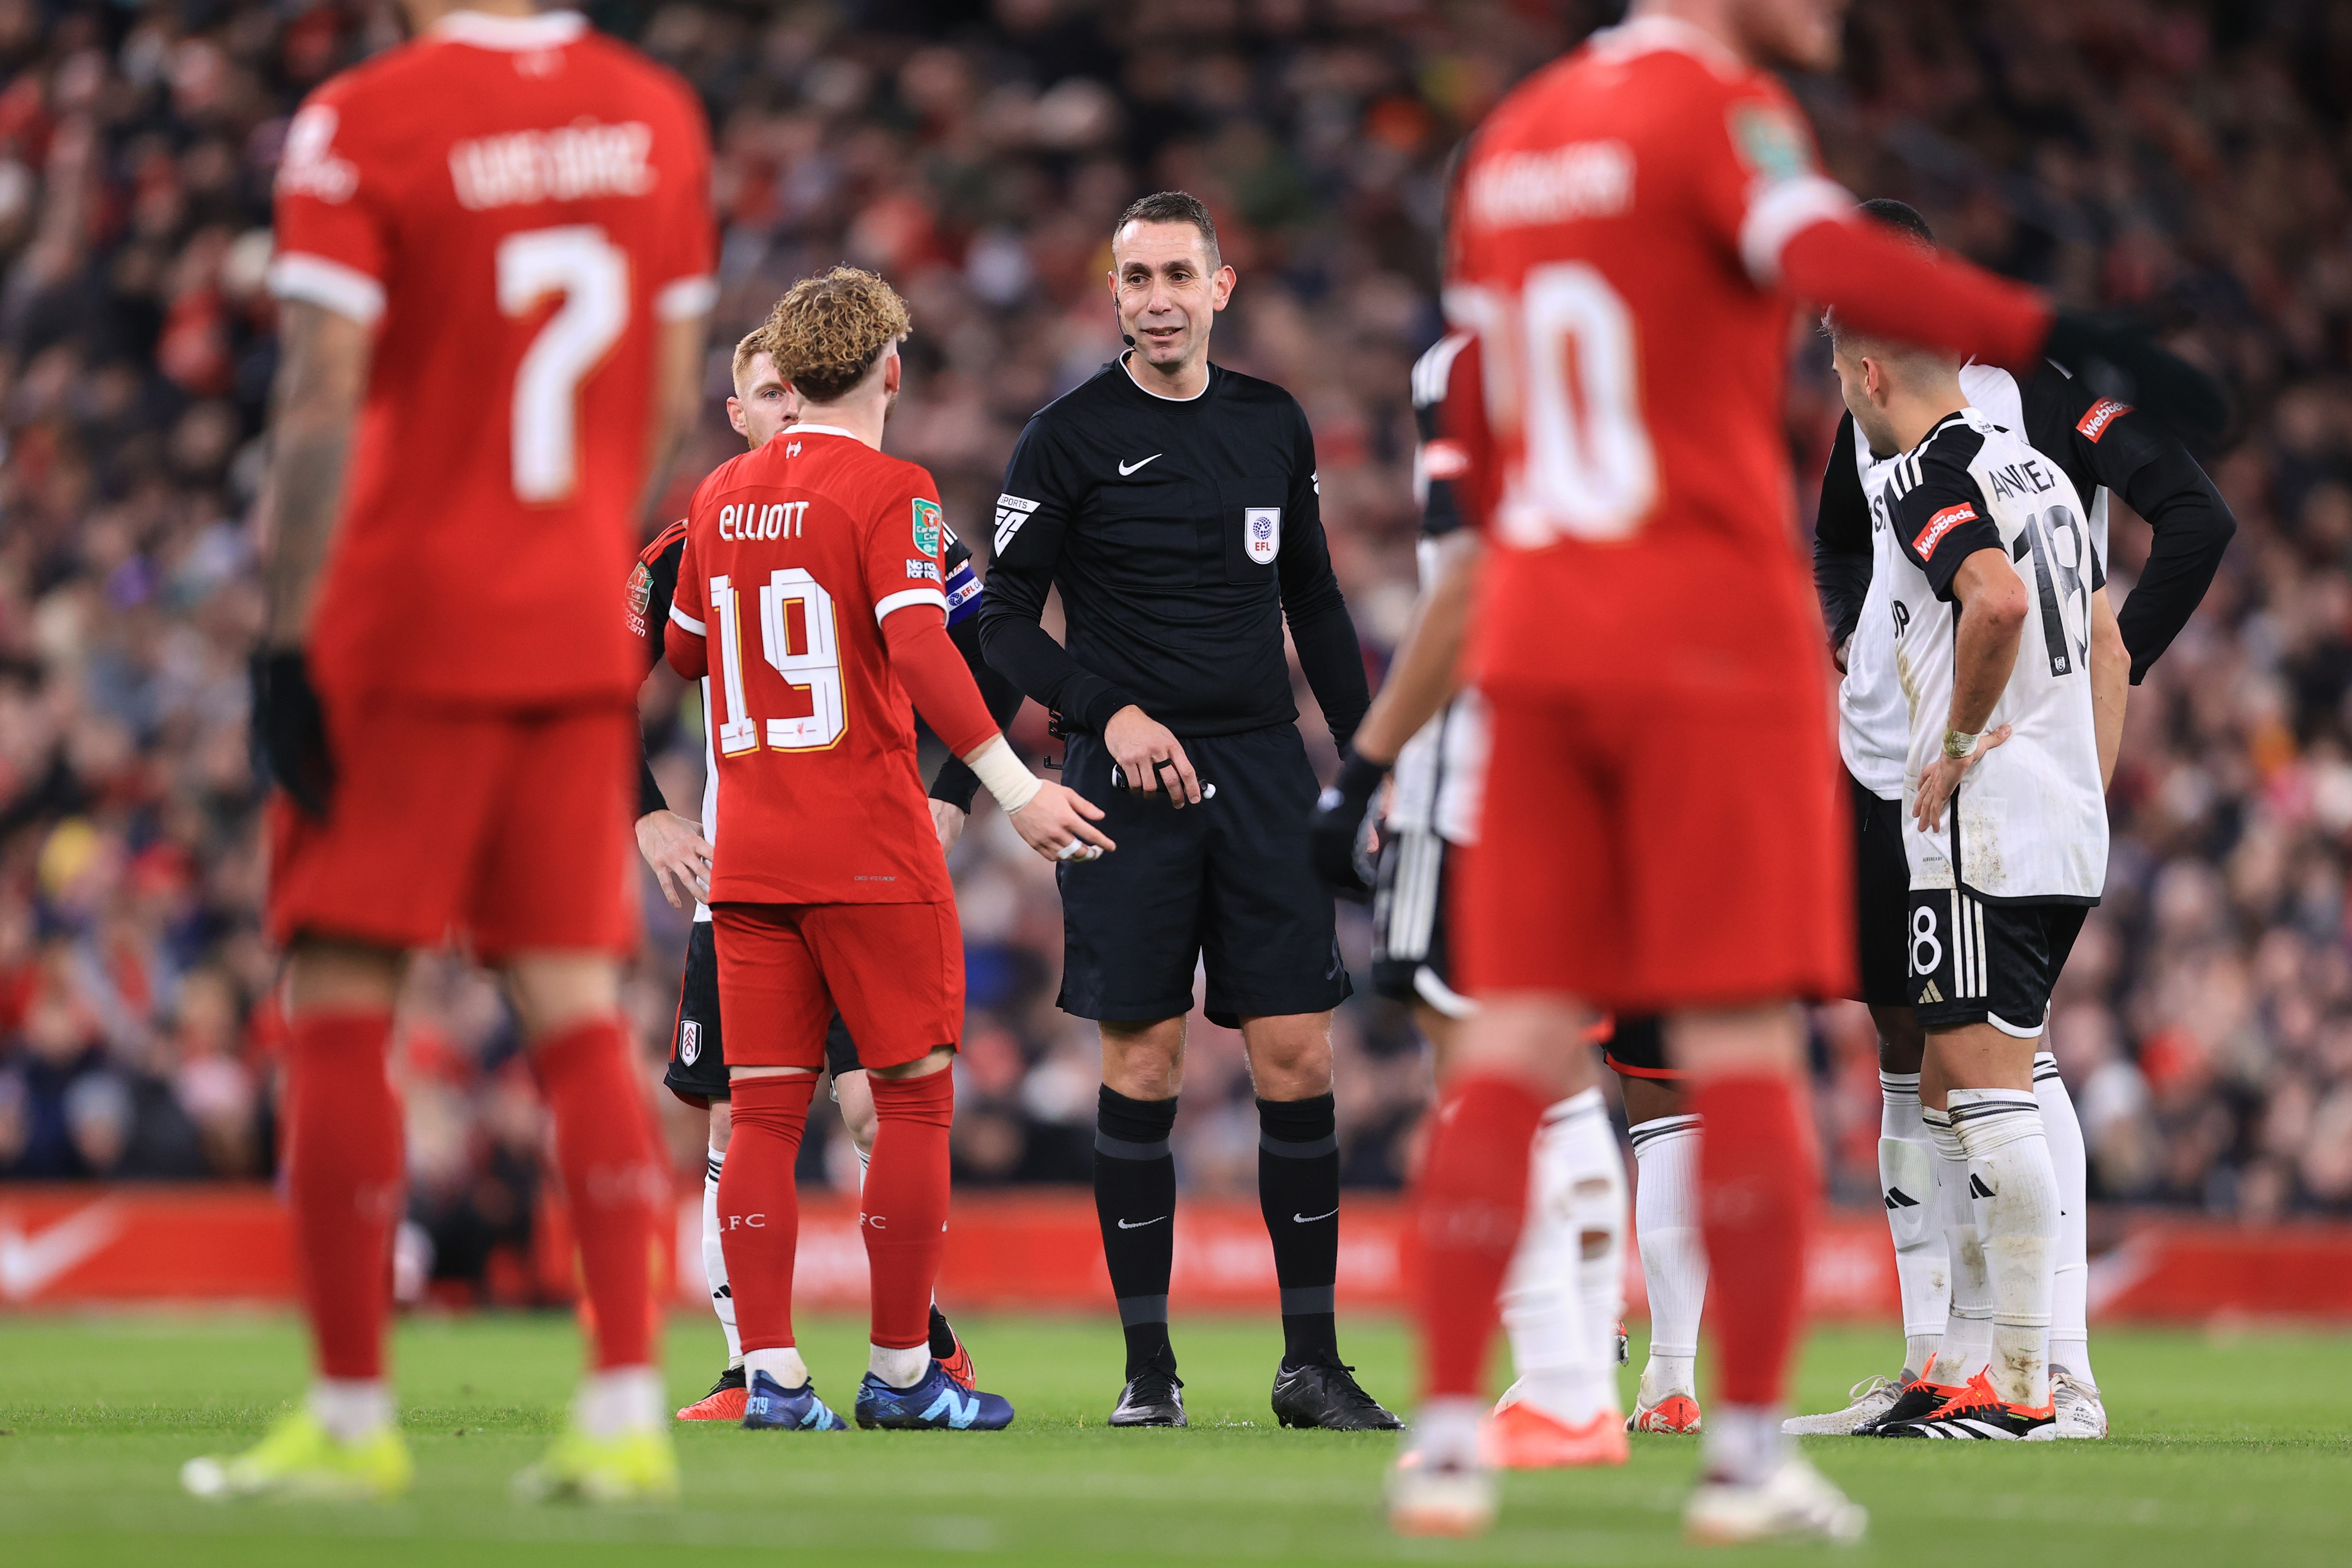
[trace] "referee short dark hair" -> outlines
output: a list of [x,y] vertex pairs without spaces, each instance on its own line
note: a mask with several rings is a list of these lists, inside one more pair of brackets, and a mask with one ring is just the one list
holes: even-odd
[[1171,191],[1152,193],[1134,201],[1122,214],[1114,228],[1114,239],[1129,223],[1185,223],[1195,226],[1202,235],[1209,265],[1213,271],[1221,265],[1221,253],[1214,223],[1205,204],[1189,193]]

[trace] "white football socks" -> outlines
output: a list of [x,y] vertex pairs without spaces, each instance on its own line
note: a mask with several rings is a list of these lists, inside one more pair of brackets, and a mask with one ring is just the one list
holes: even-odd
[[1622,1253],[1625,1192],[1622,1163],[1598,1088],[1563,1099],[1547,1110],[1531,1150],[1529,1197],[1521,1235],[1501,1292],[1502,1317],[1518,1378],[1513,1396],[1573,1427],[1588,1425],[1597,1414],[1615,1415],[1614,1332],[1622,1284]]
[[1992,1353],[1988,1369],[1993,1389],[2005,1403],[2038,1409],[2050,1404],[2048,1361],[2059,1204],[2057,1186],[2037,1101],[2030,1090],[1953,1090],[1948,1096],[1948,1115],[1965,1149],[1981,1247],[1992,1294]]
[[930,1366],[932,1359],[927,1343],[908,1348],[897,1348],[870,1344],[869,1371],[878,1380],[894,1388],[908,1388],[921,1381]]
[[2050,1359],[2053,1365],[2095,1387],[2087,1345],[2087,1160],[2084,1142],[2075,1109],[2052,1053],[2042,1051],[2035,1056],[2033,1073],[2035,1097],[2040,1107],[2051,1161],[2057,1180],[2060,1209],[2053,1296]]
[[1921,1113],[1918,1073],[1896,1074],[1881,1071],[1882,1125],[1877,1158],[1884,1205],[1893,1239],[1906,1343],[1902,1369],[1907,1375],[1923,1373],[1937,1349],[1948,1311],[1949,1287],[1948,1251],[1936,1201],[1936,1151]]
[[1644,1277],[1652,1329],[1648,1357],[1640,1385],[1640,1399],[1653,1405],[1672,1394],[1696,1395],[1695,1361],[1707,1279],[1707,1260],[1700,1223],[1698,1179],[1701,1124],[1696,1114],[1650,1119],[1629,1129],[1639,1174],[1634,1209],[1636,1237]]
[[718,1218],[718,1191],[725,1155],[722,1149],[709,1147],[702,1209],[701,1239],[702,1262],[711,1305],[722,1330],[728,1352],[728,1368],[732,1371],[744,1364]]
[[1946,1237],[1950,1290],[1948,1315],[1928,1377],[1940,1385],[1960,1385],[1989,1367],[1991,1343],[1991,1288],[1979,1239],[1974,1206],[1969,1195],[1968,1155],[1946,1113],[1925,1107],[1921,1113],[1936,1148],[1938,1221]]
[[789,1391],[804,1387],[811,1382],[811,1376],[796,1346],[745,1352],[744,1365],[747,1378],[764,1371],[782,1389]]
[[394,1404],[388,1384],[380,1379],[343,1379],[320,1377],[312,1383],[306,1402],[310,1411],[333,1438],[345,1444],[359,1441],[393,1424]]
[[665,1387],[658,1371],[648,1365],[593,1372],[583,1382],[573,1405],[573,1422],[580,1431],[592,1437],[612,1437],[633,1432],[662,1430],[665,1426]]

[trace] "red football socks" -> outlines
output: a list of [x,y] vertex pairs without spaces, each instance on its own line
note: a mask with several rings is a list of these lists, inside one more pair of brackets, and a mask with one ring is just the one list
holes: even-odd
[[928,1344],[931,1295],[943,1249],[950,1195],[950,1137],[954,1093],[951,1070],[943,1070],[918,1077],[894,1080],[868,1073],[878,1125],[863,1193],[861,1225],[869,1261],[872,1312],[871,1343],[887,1348],[907,1349]]
[[1806,1251],[1816,1198],[1817,1153],[1794,1082],[1776,1073],[1696,1080],[1688,1085],[1688,1109],[1702,1120],[1699,1177],[1702,1224],[1717,1310],[1707,1314],[1717,1348],[1718,1397],[1727,1405],[1770,1407],[1783,1403],[1788,1368],[1801,1328]]
[[734,1079],[730,1084],[732,1131],[717,1193],[718,1221],[740,1342],[745,1353],[793,1347],[792,1300],[798,1220],[793,1170],[816,1078],[812,1073]]
[[654,1358],[651,1251],[670,1190],[667,1176],[624,1033],[617,1020],[607,1019],[570,1029],[534,1044],[531,1061],[555,1124],[557,1161],[580,1250],[584,1288],[593,1312],[594,1364],[599,1370],[651,1365]]
[[404,1146],[402,1115],[385,1069],[392,1015],[373,1011],[304,1015],[292,1024],[288,1188],[305,1304],[322,1377],[369,1381],[383,1376],[383,1334],[390,1296],[390,1243],[403,1204]]
[[1424,1398],[1473,1397],[1480,1395],[1489,1343],[1498,1322],[1498,1293],[1518,1239],[1528,1188],[1530,1150],[1546,1103],[1533,1088],[1513,1077],[1472,1073],[1446,1086],[1441,1097],[1413,1207],[1419,1327],[1424,1363]]

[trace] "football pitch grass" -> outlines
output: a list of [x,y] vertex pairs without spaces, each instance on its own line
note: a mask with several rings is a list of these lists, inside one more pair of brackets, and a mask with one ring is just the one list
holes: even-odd
[[[688,1563],[733,1547],[866,1563],[952,1556],[1045,1565],[1121,1561],[1381,1561],[1643,1565],[1725,1561],[1678,1544],[1678,1508],[1695,1462],[1696,1440],[1638,1436],[1623,1469],[1512,1477],[1498,1528],[1477,1543],[1399,1542],[1386,1533],[1377,1504],[1393,1437],[1278,1430],[1265,1406],[1279,1343],[1272,1323],[1224,1318],[1178,1322],[1192,1426],[1187,1432],[1106,1430],[1121,1354],[1116,1324],[1089,1319],[976,1316],[961,1322],[987,1386],[1014,1399],[1020,1418],[1006,1434],[754,1434],[730,1427],[679,1427],[687,1497],[677,1507],[594,1510],[517,1506],[506,1488],[553,1432],[577,1363],[572,1324],[559,1315],[409,1322],[398,1335],[398,1382],[419,1474],[412,1497],[392,1506],[206,1504],[181,1495],[175,1472],[188,1456],[244,1447],[299,1388],[304,1363],[297,1327],[286,1318],[0,1317],[0,1562],[14,1564]],[[1737,1561],[1921,1565],[2015,1561],[2097,1564],[2344,1563],[2352,1547],[2352,1337],[2279,1332],[2209,1334],[2114,1330],[2094,1342],[2116,1436],[2105,1444],[1971,1445],[1814,1439],[1812,1457],[1874,1514],[1871,1539],[1859,1548],[1748,1550]],[[1805,1409],[1835,1407],[1853,1379],[1885,1366],[1892,1332],[1832,1329],[1811,1340],[1800,1385]],[[1341,1339],[1374,1395],[1402,1408],[1408,1385],[1408,1342],[1393,1320],[1347,1321]],[[862,1321],[812,1319],[802,1337],[821,1392],[845,1413],[864,1359]],[[678,1403],[700,1395],[714,1369],[717,1335],[706,1320],[678,1317],[669,1329],[668,1366]]]

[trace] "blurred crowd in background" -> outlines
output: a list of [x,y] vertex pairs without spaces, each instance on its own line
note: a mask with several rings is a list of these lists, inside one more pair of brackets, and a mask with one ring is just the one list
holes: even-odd
[[[2242,528],[2204,610],[2131,700],[2107,894],[2067,972],[2053,1033],[2089,1139],[2098,1194],[2257,1218],[2352,1208],[2352,964],[2344,894],[2352,775],[2352,11],[2314,0],[1861,0],[1840,75],[1800,81],[1831,172],[1859,193],[1910,199],[1952,246],[2079,302],[2152,312],[2241,390],[2245,433],[2212,470]],[[259,622],[251,514],[272,364],[268,191],[289,116],[306,89],[400,35],[391,0],[0,0],[0,1176],[47,1179],[267,1176],[275,1164],[273,956],[257,925],[266,873],[246,732],[245,657]],[[1313,421],[1332,549],[1376,677],[1414,594],[1407,368],[1441,329],[1433,300],[1443,170],[1449,150],[1507,87],[1614,11],[1578,0],[988,0],[590,5],[694,83],[714,123],[724,292],[712,331],[709,415],[667,508],[733,447],[721,413],[730,348],[792,280],[842,259],[883,270],[910,299],[917,330],[889,444],[929,467],[974,548],[1020,424],[1119,347],[1103,279],[1113,216],[1141,192],[1181,186],[1208,200],[1241,280],[1213,357],[1291,388]],[[1098,1066],[1092,1027],[1055,1010],[1060,916],[1051,875],[986,804],[954,854],[971,977],[954,1149],[966,1185],[1084,1179]],[[398,1037],[418,1222],[434,1236],[436,1272],[472,1267],[528,1222],[541,1134],[528,1073],[494,985],[448,958],[419,966]],[[1408,1018],[1360,996],[1337,1020],[1339,1112],[1348,1179],[1394,1187],[1406,1171],[1429,1074]],[[1256,1134],[1236,1037],[1195,1019],[1178,1141],[1181,1179],[1199,1193],[1254,1191]],[[1839,1196],[1873,1197],[1878,1101],[1868,1019],[1847,1005],[1815,1013],[1820,1117]],[[653,1081],[669,1030],[685,925],[647,886],[646,940],[628,993]],[[1788,429],[1806,519],[1838,405],[1822,346],[1793,345]],[[699,800],[698,703],[665,672],[647,685],[643,716],[672,802]],[[855,1179],[836,1120],[812,1127],[809,1179]],[[2111,576],[2126,594],[2147,535],[2118,505]],[[701,1119],[662,1098],[684,1170],[696,1167]],[[1032,759],[1055,752],[1033,704],[1014,729]],[[1368,931],[1351,908],[1342,943],[1360,977]],[[1328,765],[1331,748],[1301,685],[1308,740]]]

